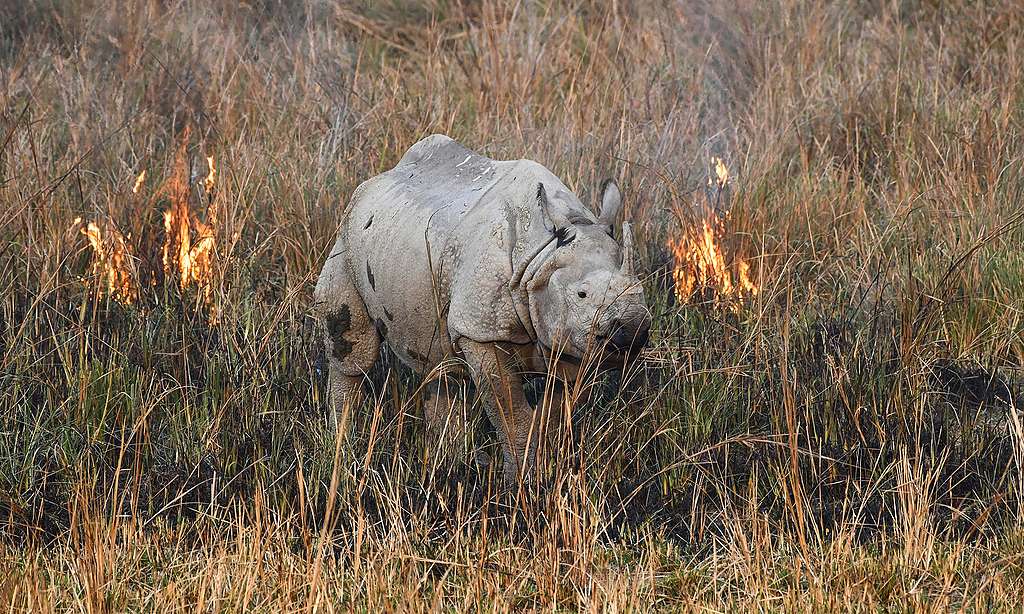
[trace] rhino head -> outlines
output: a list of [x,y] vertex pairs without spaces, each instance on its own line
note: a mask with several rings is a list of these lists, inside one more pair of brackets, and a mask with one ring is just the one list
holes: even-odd
[[550,237],[513,282],[525,285],[531,322],[538,340],[549,351],[564,358],[581,359],[587,351],[599,351],[603,363],[620,364],[647,344],[651,319],[640,281],[633,271],[632,235],[628,222],[623,224],[621,246],[612,236],[615,218],[621,209],[621,194],[616,184],[609,180],[603,184],[600,214],[596,217],[569,213],[552,205],[542,184],[538,184],[537,206]]

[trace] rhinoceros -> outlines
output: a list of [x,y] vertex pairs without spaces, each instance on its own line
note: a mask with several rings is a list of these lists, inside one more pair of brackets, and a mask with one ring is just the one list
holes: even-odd
[[[630,224],[622,224],[622,246],[613,239],[614,222],[621,208],[621,193],[613,180],[603,183],[600,212],[595,216],[549,169],[531,160],[496,161],[472,151],[447,136],[433,135],[413,144],[394,168],[362,183],[355,190],[336,239],[314,290],[314,310],[322,326],[329,364],[329,395],[335,411],[360,399],[364,376],[376,361],[383,340],[404,364],[423,374],[451,376],[454,370],[440,367],[457,363],[472,379],[501,442],[505,480],[528,476],[534,463],[536,414],[522,388],[529,373],[550,373],[563,382],[575,376],[586,354],[613,368],[647,344],[650,318],[641,283],[633,272]],[[446,400],[427,407],[427,428],[436,428],[451,404]]]

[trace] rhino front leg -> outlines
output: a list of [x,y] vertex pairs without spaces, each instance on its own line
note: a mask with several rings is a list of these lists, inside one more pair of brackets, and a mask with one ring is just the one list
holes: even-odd
[[425,421],[427,436],[428,452],[439,458],[446,458],[457,447],[463,447],[468,436],[468,424],[463,382],[451,377],[440,376],[427,382],[424,401]]
[[464,339],[459,344],[481,396],[483,406],[499,437],[503,452],[503,472],[506,485],[514,485],[518,479],[529,480],[533,469],[536,439],[535,428],[535,413],[525,397],[520,366],[512,349],[501,343],[481,343]]

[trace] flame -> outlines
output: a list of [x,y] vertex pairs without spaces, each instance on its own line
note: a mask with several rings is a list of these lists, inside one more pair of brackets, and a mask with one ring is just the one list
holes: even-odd
[[[208,169],[203,185],[209,203],[205,221],[190,207],[190,198],[194,193],[190,179],[187,148],[189,131],[186,129],[177,147],[173,171],[161,191],[171,201],[163,214],[164,239],[161,247],[163,279],[165,283],[173,282],[183,289],[190,287],[196,288],[198,295],[208,307],[212,304],[212,292],[216,267],[216,230],[218,222],[218,205],[214,191],[216,184],[216,165],[212,156],[206,158]],[[104,291],[124,304],[135,303],[139,297],[139,272],[134,265],[136,259],[128,241],[112,224],[102,224],[92,221],[83,224],[82,219],[78,217],[71,228],[78,228],[87,237],[92,251],[92,273],[103,281]],[[142,170],[135,180],[132,192],[138,194],[146,178],[147,170]],[[160,271],[149,271],[153,285],[157,283]],[[216,314],[211,311],[211,321],[216,321]]]
[[211,194],[215,184],[216,170],[214,158],[211,155],[206,158],[208,166],[208,173],[204,181],[204,187],[207,194]]
[[728,254],[725,248],[729,215],[716,213],[717,205],[723,197],[723,191],[729,180],[729,169],[719,157],[712,157],[711,166],[714,176],[708,176],[709,191],[698,191],[696,210],[703,212],[694,227],[683,230],[678,236],[668,238],[668,247],[673,257],[672,277],[677,298],[682,302],[688,302],[697,292],[710,292],[716,303],[731,302],[749,296],[757,296],[759,289],[752,277],[750,264],[736,254]]
[[[217,210],[215,200],[210,205],[207,212],[207,222],[202,221],[189,205],[190,193],[186,134],[179,145],[175,160],[174,171],[166,186],[166,191],[172,202],[163,215],[165,235],[162,256],[165,277],[176,277],[180,288],[195,286],[206,303],[211,303],[215,259]],[[207,157],[208,173],[203,182],[208,195],[213,193],[216,171],[213,157]]]
[[[729,172],[727,167],[722,159],[716,156],[712,156],[711,160],[717,180],[717,185],[719,189],[724,188],[729,180]],[[714,186],[713,179],[709,176],[708,182],[709,186]]]
[[133,304],[138,298],[138,287],[132,263],[134,258],[124,236],[113,225],[104,229],[94,222],[83,223],[81,218],[76,218],[72,227],[79,227],[81,234],[87,237],[93,253],[91,271],[107,294],[124,304]]
[[144,168],[136,178],[132,191],[133,194],[137,194],[145,180],[147,172]]

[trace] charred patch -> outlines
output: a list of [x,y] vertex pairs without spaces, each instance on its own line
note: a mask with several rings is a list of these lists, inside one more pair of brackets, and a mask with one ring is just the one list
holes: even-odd
[[366,222],[363,228],[363,230],[367,230],[372,225],[373,221],[373,215],[371,215]]
[[348,305],[342,305],[337,311],[327,314],[325,318],[326,328],[332,344],[332,355],[335,359],[340,360],[344,359],[352,350],[352,344],[344,338],[344,333],[348,332],[351,328],[351,314]]
[[377,318],[375,321],[375,328],[377,329],[378,333],[382,339],[386,339],[387,337],[388,330],[386,322],[381,318]]
[[969,406],[994,407],[1019,407],[1023,396],[1016,383],[1011,381],[1001,373],[978,366],[964,365],[951,360],[939,360],[932,366],[931,379],[934,389],[943,394],[948,401]]
[[366,272],[368,281],[371,287],[371,289],[375,290],[375,279],[370,266],[369,262],[367,260],[366,265]]
[[394,319],[393,315],[389,312],[387,308],[382,306],[383,311],[385,318],[389,321],[393,323]]

